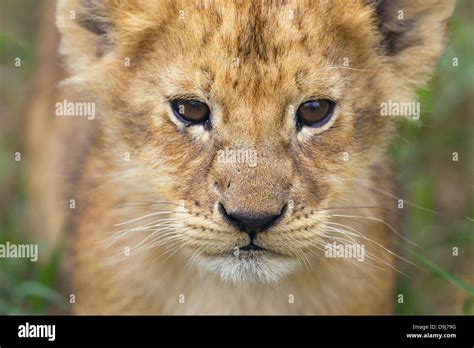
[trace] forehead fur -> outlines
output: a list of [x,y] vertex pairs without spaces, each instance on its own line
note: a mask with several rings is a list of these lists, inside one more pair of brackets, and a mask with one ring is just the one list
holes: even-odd
[[[348,44],[349,48],[372,48],[374,41],[370,7],[362,5],[358,2],[306,1],[255,2],[247,1],[230,1],[222,2],[206,1],[204,2],[174,2],[171,6],[165,2],[154,3],[149,10],[140,9],[141,20],[157,24],[144,31],[141,42],[157,36],[163,38],[170,34],[175,34],[175,40],[167,43],[175,48],[177,43],[185,49],[191,47],[200,42],[203,53],[213,54],[207,50],[219,43],[220,52],[232,57],[240,57],[244,65],[247,60],[257,59],[263,62],[275,60],[281,52],[286,52],[290,49],[300,47],[310,54],[316,50],[326,49],[327,52],[342,44]],[[129,19],[124,22],[125,31],[129,31],[125,26],[140,27],[140,24],[134,23],[129,10],[125,9],[123,14]],[[134,37],[131,41],[136,44],[138,38]]]
[[[130,58],[132,67],[144,60],[152,64],[175,63],[175,69],[170,75],[178,75],[180,62],[190,70],[198,64],[204,74],[203,81],[211,82],[217,73],[235,88],[240,83],[231,75],[249,73],[253,78],[246,82],[243,90],[252,95],[256,93],[275,93],[270,87],[260,88],[262,77],[270,85],[276,86],[281,79],[274,68],[290,68],[291,74],[299,80],[317,67],[346,64],[353,68],[369,67],[386,76],[392,88],[409,92],[416,85],[424,82],[431,72],[431,68],[442,48],[447,19],[453,8],[453,0],[443,0],[426,2],[402,0],[300,1],[177,1],[59,0],[57,23],[63,36],[61,51],[68,59],[68,65],[79,84],[108,72],[126,57]],[[198,76],[190,76],[190,71],[180,71],[195,81]],[[77,12],[77,19],[71,20],[70,13]],[[228,69],[238,63],[240,69]],[[273,74],[267,74],[267,68],[272,68]]]
[[[375,50],[379,40],[374,19],[374,9],[360,1],[124,1],[77,1],[77,6],[67,5],[78,10],[79,23],[91,31],[91,35],[73,35],[91,41],[101,41],[98,55],[103,55],[105,50],[114,51],[114,58],[130,57],[133,65],[144,60],[156,61],[161,57],[168,61],[172,60],[178,64],[181,59],[187,67],[198,61],[209,79],[213,78],[211,70],[220,67],[221,72],[228,72],[230,78],[232,72],[253,72],[256,78],[251,83],[256,87],[260,86],[261,75],[266,73],[265,68],[300,64],[297,77],[303,77],[306,71],[316,66],[340,65],[345,57],[352,67],[358,60],[367,59],[363,53]],[[79,30],[74,24],[60,17],[58,23],[61,28]],[[270,84],[276,85],[281,76],[264,76]],[[240,69],[228,69],[237,65]],[[81,49],[77,42],[72,44]],[[95,63],[101,60],[93,59]]]
[[[124,16],[113,21],[121,23],[116,29],[117,52],[120,57],[131,57],[132,66],[140,68],[130,72],[140,75],[139,81],[149,79],[162,90],[166,97],[189,95],[207,100],[212,99],[215,104],[228,109],[221,113],[223,123],[231,115],[254,115],[254,124],[258,124],[258,117],[274,115],[288,105],[312,98],[326,98],[338,101],[344,93],[345,81],[344,76],[354,71],[338,69],[345,63],[354,68],[374,70],[382,61],[377,49],[379,38],[375,27],[372,8],[357,1],[342,2],[334,1],[211,1],[189,2],[160,2],[131,3],[115,9],[115,16]],[[142,28],[131,36],[132,28]],[[281,127],[280,123],[272,122],[276,128]],[[246,108],[248,104],[252,105],[252,110]]]
[[[276,67],[284,68],[288,65],[299,66],[295,78],[302,78],[308,70],[317,66],[341,65],[345,57],[352,64],[367,58],[361,52],[373,51],[377,47],[378,39],[373,21],[371,8],[357,1],[344,2],[322,1],[318,2],[310,1],[225,1],[220,2],[208,1],[195,2],[183,1],[170,4],[165,2],[149,2],[142,7],[135,5],[133,11],[129,8],[118,9],[116,15],[126,17],[120,20],[121,25],[117,30],[117,41],[123,45],[128,55],[140,60],[157,59],[157,54],[189,66],[198,62],[208,79],[214,78],[212,69],[219,67],[222,73],[227,73],[226,78],[233,79],[232,72],[252,72],[255,77],[250,83],[255,87],[261,87],[261,77],[269,78],[269,84],[277,85],[278,76],[273,75],[267,76],[268,69]],[[131,28],[143,28],[140,32],[130,37]],[[161,50],[151,50],[156,44]],[[244,89],[252,90],[248,83]],[[230,69],[238,65],[239,69]]]

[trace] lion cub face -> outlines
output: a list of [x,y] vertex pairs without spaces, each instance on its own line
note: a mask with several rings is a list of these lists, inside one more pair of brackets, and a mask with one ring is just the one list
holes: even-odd
[[[437,53],[437,42],[424,43],[424,35],[418,40],[410,27],[396,22],[397,10],[410,4],[402,1],[394,8],[360,1],[194,2],[92,2],[61,3],[58,22],[63,35],[63,49],[74,75],[72,81],[87,86],[104,105],[103,122],[104,145],[117,156],[109,159],[123,170],[137,172],[137,188],[164,204],[154,207],[174,213],[176,224],[169,230],[184,247],[180,252],[192,252],[199,264],[232,281],[274,281],[294,269],[305,256],[318,249],[327,219],[326,209],[350,196],[351,187],[367,177],[368,169],[379,160],[388,138],[392,120],[380,115],[380,104],[389,100],[409,100],[413,85],[422,80]],[[421,8],[406,8],[406,17],[424,34],[424,27],[434,22],[418,15],[425,5],[416,5]],[[67,19],[69,8],[75,8],[79,14],[75,22]],[[417,64],[408,65],[406,58],[418,53]],[[131,152],[133,161],[121,161],[123,152]],[[443,30],[437,28],[433,36],[441,40]],[[432,13],[444,19],[439,8]]]

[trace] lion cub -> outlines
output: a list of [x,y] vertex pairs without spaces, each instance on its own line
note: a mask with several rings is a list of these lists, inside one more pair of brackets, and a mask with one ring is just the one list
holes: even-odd
[[112,314],[390,314],[395,303],[396,245],[399,235],[396,192],[386,153],[398,114],[385,107],[414,102],[414,87],[426,81],[443,47],[447,21],[453,9],[452,1],[365,0],[339,1],[81,1],[58,1],[57,23],[61,36],[60,53],[64,56],[68,74],[61,91],[50,97],[51,106],[60,103],[76,117],[51,117],[48,137],[63,145],[56,155],[37,161],[54,173],[69,173],[65,181],[35,179],[44,190],[57,193],[56,201],[67,207],[51,229],[68,236],[76,313]]

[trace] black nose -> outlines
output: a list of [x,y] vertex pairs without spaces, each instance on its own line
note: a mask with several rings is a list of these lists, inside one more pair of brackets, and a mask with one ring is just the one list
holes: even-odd
[[272,226],[280,216],[282,216],[285,210],[286,206],[281,209],[279,214],[261,214],[257,215],[249,213],[235,212],[229,214],[226,210],[222,204],[219,204],[219,208],[222,214],[227,221],[228,222],[239,229],[252,235],[265,230]]

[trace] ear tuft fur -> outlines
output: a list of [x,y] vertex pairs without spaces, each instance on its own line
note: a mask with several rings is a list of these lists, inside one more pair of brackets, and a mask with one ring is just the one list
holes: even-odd
[[106,1],[100,0],[80,0],[77,20],[78,24],[90,32],[98,36],[98,43],[96,51],[96,55],[100,57],[111,49],[113,45],[112,33],[113,29],[113,22],[111,19],[111,10]]
[[80,4],[81,6],[78,20],[79,24],[91,32],[97,35],[104,35],[110,32],[112,25],[110,21],[107,17],[107,9],[103,1],[89,0],[81,0]]
[[446,40],[448,20],[454,9],[454,0],[367,0],[374,10],[374,14],[381,38],[380,46],[383,53],[393,65],[398,75],[406,78],[414,85],[425,82],[443,49]]
[[454,4],[454,0],[371,0],[370,2],[374,8],[379,26],[380,31],[384,39],[383,45],[388,55],[395,55],[406,48],[423,44],[423,37],[426,33],[443,37],[447,21],[453,10]]
[[59,0],[57,8],[57,25],[61,35],[61,53],[65,55],[70,55],[74,54],[89,62],[101,57],[112,50],[114,43],[113,35],[114,30],[113,13],[113,5],[110,1],[104,0]]

